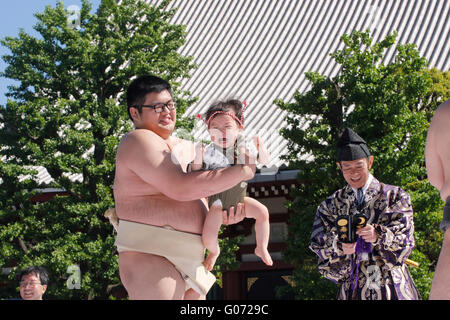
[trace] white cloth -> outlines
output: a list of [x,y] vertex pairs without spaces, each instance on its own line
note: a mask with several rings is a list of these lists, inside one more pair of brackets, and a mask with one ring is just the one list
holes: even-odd
[[186,285],[185,290],[191,288],[205,296],[216,281],[215,276],[205,268],[203,264],[205,251],[200,235],[174,230],[170,226],[160,227],[133,222],[132,221],[120,220],[115,243],[117,247],[118,252],[131,251],[141,252],[158,255],[164,257],[171,262],[180,273],[184,280]]
[[[204,169],[207,170],[214,170],[227,167],[233,165],[232,161],[225,156],[221,150],[212,143],[205,148],[203,157]],[[257,158],[258,152],[256,147],[253,141],[244,141],[247,149],[251,157]],[[233,158],[234,154],[230,154],[230,158]]]
[[[362,189],[364,196],[373,179],[373,175],[369,173],[369,176],[363,188]],[[355,197],[357,198],[357,189],[356,189],[352,187],[352,189],[355,193]]]

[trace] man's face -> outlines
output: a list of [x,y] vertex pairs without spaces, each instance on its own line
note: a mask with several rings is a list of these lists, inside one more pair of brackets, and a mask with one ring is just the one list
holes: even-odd
[[369,176],[369,170],[371,169],[373,162],[373,156],[369,156],[368,158],[363,158],[351,161],[342,161],[337,163],[340,168],[347,183],[352,187],[356,189],[363,187],[367,181]]
[[[161,113],[158,113],[152,108],[143,107],[140,114],[136,108],[130,108],[130,112],[137,129],[147,129],[152,131],[159,135],[164,139],[171,135],[175,127],[176,119],[176,109],[170,110],[166,107]],[[165,104],[173,101],[169,91],[165,90],[159,93],[155,92],[147,94],[143,105],[155,105],[161,103]]]
[[42,300],[42,297],[46,290],[47,285],[42,285],[38,275],[32,274],[28,274],[23,276],[19,284],[20,286],[20,293],[21,297],[25,300]]

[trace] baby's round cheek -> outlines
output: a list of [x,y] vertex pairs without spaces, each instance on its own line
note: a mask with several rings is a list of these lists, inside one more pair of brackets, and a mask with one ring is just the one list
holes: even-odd
[[232,131],[228,133],[227,132],[227,137],[233,139],[235,139],[237,137],[238,133],[239,132]]
[[212,129],[209,131],[211,138],[213,138],[220,137],[221,135],[220,131],[216,129]]

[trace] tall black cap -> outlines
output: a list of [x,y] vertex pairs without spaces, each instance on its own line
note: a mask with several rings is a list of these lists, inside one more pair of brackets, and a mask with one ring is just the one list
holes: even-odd
[[337,161],[351,161],[362,158],[370,157],[370,152],[366,143],[364,139],[363,139],[355,132],[351,128],[346,128],[340,136],[337,144],[338,152]]

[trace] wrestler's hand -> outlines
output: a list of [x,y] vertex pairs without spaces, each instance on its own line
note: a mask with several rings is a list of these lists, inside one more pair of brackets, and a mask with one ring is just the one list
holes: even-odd
[[237,205],[236,214],[234,211],[234,207],[230,207],[228,214],[226,210],[224,210],[222,212],[223,224],[226,225],[235,224],[241,221],[245,218],[245,207],[243,203],[238,203]]
[[242,167],[244,175],[244,176],[243,180],[248,181],[246,180],[251,180],[254,176],[256,172],[256,165],[254,164],[250,164],[248,165],[243,165]]
[[353,254],[355,252],[356,246],[356,242],[352,243],[342,243],[342,247],[344,254]]
[[357,234],[362,237],[365,241],[370,243],[374,243],[377,241],[378,237],[378,235],[374,227],[373,226],[368,224],[364,227],[356,231],[356,235]]

